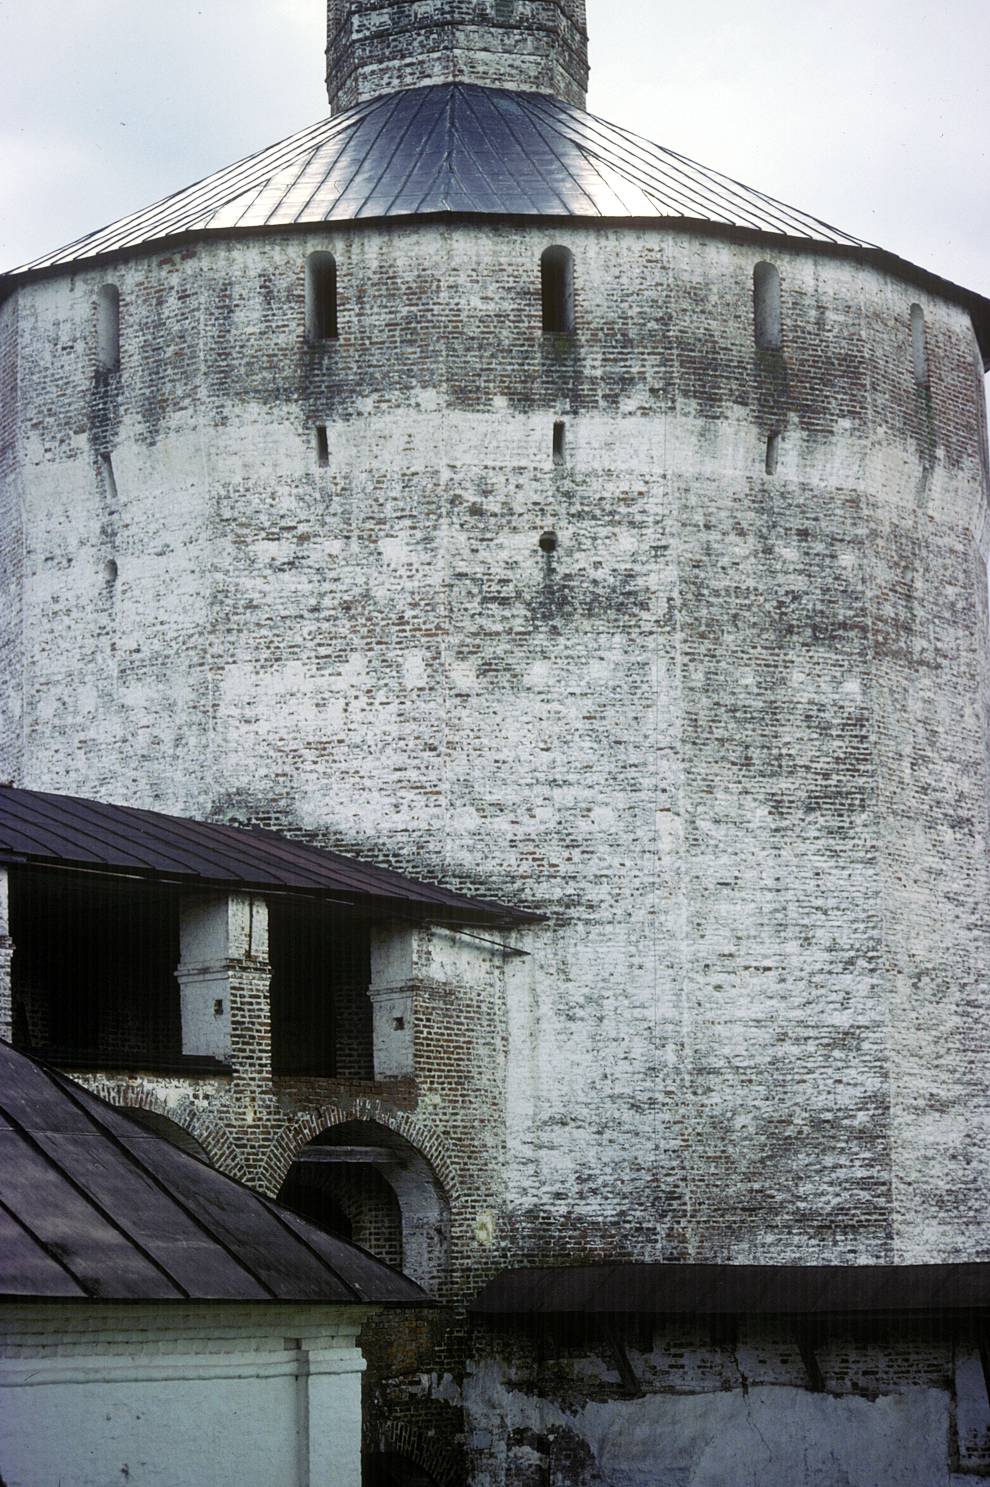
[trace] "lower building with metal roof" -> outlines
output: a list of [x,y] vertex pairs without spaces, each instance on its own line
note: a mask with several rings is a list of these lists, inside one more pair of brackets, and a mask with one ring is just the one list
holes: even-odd
[[192,1481],[261,1487],[273,1480],[302,1487],[328,1478],[357,1487],[361,1478],[361,1358],[357,1332],[378,1307],[422,1308],[431,1302],[417,1285],[372,1257],[227,1177],[51,1070],[0,1043],[0,1407],[4,1422],[3,1475],[10,1487],[57,1481],[82,1487],[123,1477],[183,1486]]

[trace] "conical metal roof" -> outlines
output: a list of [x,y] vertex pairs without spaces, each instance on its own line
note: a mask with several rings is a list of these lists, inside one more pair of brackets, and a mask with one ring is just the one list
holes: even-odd
[[22,267],[18,272],[54,267],[179,235],[448,213],[622,219],[662,218],[698,221],[835,245],[870,246],[823,222],[548,95],[453,83],[392,92],[337,114],[156,203]]
[[0,282],[11,288],[16,278],[188,237],[437,215],[560,218],[695,225],[723,233],[766,236],[865,259],[962,304],[972,316],[986,366],[990,369],[990,300],[831,225],[552,96],[459,83],[444,83],[388,93],[351,107],[108,226],[9,272]]

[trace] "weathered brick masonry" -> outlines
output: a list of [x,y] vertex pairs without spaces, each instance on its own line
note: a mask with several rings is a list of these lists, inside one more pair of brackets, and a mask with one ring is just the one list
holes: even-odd
[[[963,311],[925,299],[931,385],[919,389],[912,373],[909,310],[918,293],[868,267],[781,248],[784,351],[752,349],[752,246],[661,230],[432,223],[222,242],[118,264],[123,347],[112,448],[92,420],[94,299],[103,271],[25,286],[1,314],[18,325],[20,442],[7,489],[23,492],[25,612],[6,640],[26,649],[5,767],[26,784],[271,825],[447,883],[549,910],[524,985],[508,1008],[508,1189],[498,1231],[515,1256],[558,1250],[676,1258],[903,1260],[986,1256],[986,1031],[978,1010],[987,964],[987,702],[985,481],[973,332]],[[313,348],[302,342],[303,258],[328,246],[339,261],[340,341]],[[578,325],[573,339],[540,333],[538,257],[548,241],[574,250]],[[552,461],[552,423],[566,421],[566,463]],[[777,474],[763,473],[767,435],[781,433]],[[315,424],[328,427],[329,464],[317,466]]]

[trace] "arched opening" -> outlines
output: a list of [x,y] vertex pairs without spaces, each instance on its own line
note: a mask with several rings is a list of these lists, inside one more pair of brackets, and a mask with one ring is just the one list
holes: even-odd
[[914,377],[919,386],[926,386],[928,382],[928,364],[926,327],[924,313],[920,305],[916,303],[911,306],[910,312]]
[[311,344],[337,339],[338,332],[337,266],[333,255],[327,252],[314,252],[306,258],[306,337]]
[[434,1291],[446,1272],[449,1243],[449,1204],[431,1165],[407,1140],[373,1121],[350,1121],[324,1131],[299,1152],[279,1192],[278,1201],[326,1229],[369,1250],[375,1257],[404,1271],[428,1291]]
[[97,362],[100,369],[107,372],[118,371],[120,363],[120,297],[118,287],[113,284],[104,284],[99,290],[97,300]]
[[167,1140],[174,1146],[190,1155],[194,1156],[208,1165],[212,1165],[206,1151],[192,1135],[177,1123],[160,1113],[134,1107],[120,1107],[121,1113],[140,1126]]
[[437,1480],[409,1457],[399,1452],[378,1452],[365,1457],[363,1465],[363,1487],[438,1487]]
[[761,262],[756,265],[753,276],[754,290],[754,331],[756,347],[761,350],[780,350],[782,342],[781,298],[779,273],[773,263]]
[[552,246],[545,250],[541,258],[542,312],[544,333],[574,334],[574,256],[566,247]]
[[318,1147],[307,1150],[293,1165],[278,1200],[335,1235],[368,1250],[379,1259],[398,1269],[402,1268],[403,1256],[401,1214],[396,1196],[384,1174],[376,1165],[381,1157],[366,1161],[341,1159],[338,1151],[326,1154]]

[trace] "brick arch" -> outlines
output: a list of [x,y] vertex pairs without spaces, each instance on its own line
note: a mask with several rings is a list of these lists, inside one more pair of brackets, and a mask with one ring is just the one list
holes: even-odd
[[275,1136],[258,1175],[258,1186],[273,1194],[279,1191],[298,1153],[323,1131],[350,1121],[366,1121],[375,1123],[407,1140],[432,1168],[452,1207],[461,1199],[461,1186],[452,1161],[442,1142],[433,1130],[425,1125],[413,1114],[392,1109],[375,1100],[360,1098],[322,1107],[302,1113]]
[[406,1421],[387,1423],[380,1433],[376,1452],[381,1454],[392,1453],[406,1457],[430,1476],[442,1487],[453,1487],[462,1478],[456,1464],[451,1460],[451,1452],[427,1437],[413,1425]]
[[240,1159],[227,1130],[219,1121],[209,1116],[188,1096],[176,1104],[169,1104],[153,1090],[143,1088],[124,1090],[115,1087],[107,1090],[103,1097],[111,1104],[121,1109],[141,1109],[160,1115],[182,1129],[200,1145],[211,1163],[217,1170],[229,1175]]

